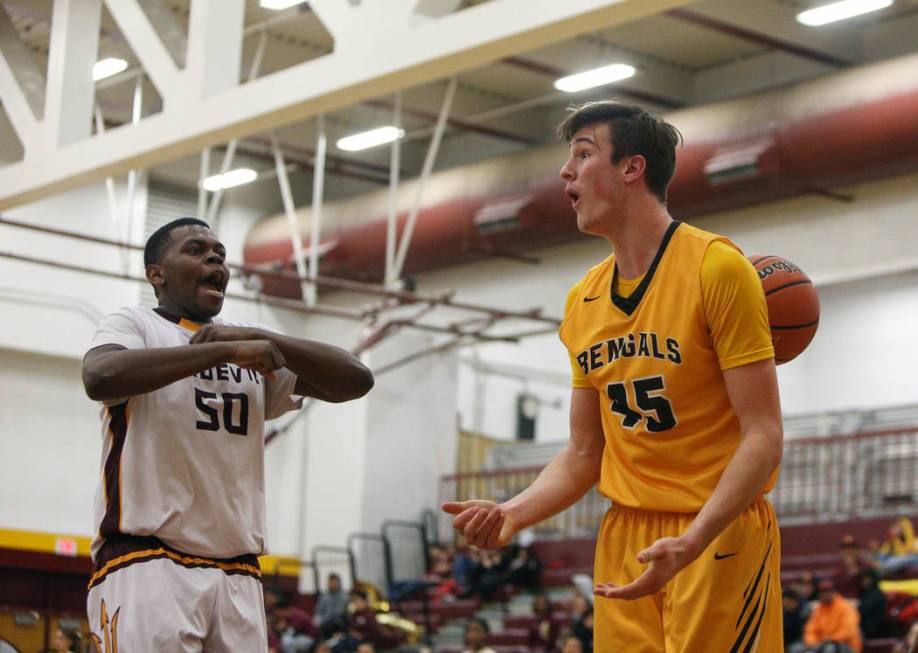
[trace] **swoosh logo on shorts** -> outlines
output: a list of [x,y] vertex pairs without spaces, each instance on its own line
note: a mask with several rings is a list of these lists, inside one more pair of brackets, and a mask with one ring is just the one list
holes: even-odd
[[722,555],[718,553],[720,552],[715,552],[714,557],[715,560],[720,560],[728,558],[734,556],[738,555],[738,553],[734,553],[724,554]]

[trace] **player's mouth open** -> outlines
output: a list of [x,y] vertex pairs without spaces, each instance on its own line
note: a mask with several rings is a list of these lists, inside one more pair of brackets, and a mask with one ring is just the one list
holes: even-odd
[[223,271],[216,271],[202,278],[203,279],[198,284],[209,294],[223,298],[224,295],[227,279]]
[[566,193],[572,203],[573,208],[576,208],[579,202],[580,198],[580,194],[574,191],[570,190],[566,190]]

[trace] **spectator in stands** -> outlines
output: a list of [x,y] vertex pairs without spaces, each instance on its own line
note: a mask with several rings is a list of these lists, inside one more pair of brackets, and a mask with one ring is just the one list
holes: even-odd
[[332,648],[329,643],[321,641],[316,643],[311,650],[310,653],[332,653]]
[[377,619],[376,613],[369,604],[366,593],[360,590],[354,590],[351,594],[352,609],[349,622],[349,634],[358,641],[370,643],[383,649],[393,648],[397,647],[402,639],[401,635],[393,629],[380,623]]
[[270,623],[270,630],[276,634],[276,647],[279,653],[309,653],[315,641],[314,632],[310,634],[293,623],[287,605],[275,610]]
[[860,616],[860,626],[865,639],[879,638],[886,635],[886,596],[878,586],[878,572],[873,569],[865,569],[860,573],[858,578],[861,590],[859,598],[858,609]]
[[572,635],[573,636],[566,637],[562,642],[560,648],[561,653],[584,653],[585,651],[581,642],[578,638]]
[[912,523],[908,517],[902,517],[892,524],[888,530],[886,539],[880,547],[877,558],[883,576],[893,575],[912,566],[918,566],[918,548]]
[[52,653],[82,653],[83,649],[82,642],[82,637],[78,630],[66,628],[57,628],[52,636],[51,643],[51,649]]
[[508,566],[508,579],[511,584],[518,588],[523,589],[535,590],[540,586],[541,564],[537,556],[530,546],[518,546],[515,553]]
[[593,649],[593,619],[594,619],[592,606],[582,597],[578,595],[573,602],[582,601],[587,608],[578,614],[576,607],[572,612],[572,634],[581,641],[583,651],[587,653],[591,653]]
[[847,598],[855,598],[859,596],[861,589],[859,577],[863,570],[874,567],[875,564],[851,534],[845,534],[842,539],[840,545],[840,561],[834,575],[835,589],[843,596]]
[[476,549],[472,549],[467,547],[458,548],[453,558],[452,575],[456,585],[456,596],[463,598],[471,595],[475,572],[479,559],[480,552]]
[[462,653],[496,653],[493,649],[488,646],[488,640],[490,632],[488,624],[484,619],[478,618],[473,618],[467,622],[465,630],[464,641],[466,648]]
[[788,588],[783,591],[783,639],[785,651],[789,653],[797,653],[805,648],[803,642],[803,633],[806,620],[804,613],[804,607],[800,596],[795,590]]
[[859,623],[859,614],[852,604],[837,593],[831,579],[823,579],[819,584],[819,602],[813,610],[808,619],[804,631],[804,641],[810,653],[862,653],[862,644]]
[[539,594],[534,597],[532,605],[532,611],[535,618],[535,623],[530,632],[530,647],[536,651],[546,651],[551,650],[558,636],[555,625],[552,619],[553,607],[547,596],[543,594]]
[[336,632],[340,632],[347,629],[347,619],[348,597],[342,590],[340,576],[334,572],[328,575],[327,592],[320,595],[316,605],[315,614],[315,623],[323,639],[328,639]]
[[430,563],[430,567],[427,572],[425,580],[432,582],[439,583],[449,580],[452,575],[452,555],[448,548],[437,544],[433,544],[429,546],[428,553]]
[[494,593],[507,583],[506,564],[503,558],[503,553],[499,550],[482,550],[480,554],[480,561],[475,569],[473,577],[473,590],[486,601],[491,601]]
[[376,653],[375,647],[372,643],[366,642],[362,642],[357,648],[356,653]]
[[796,587],[796,589],[802,603],[804,619],[808,617],[812,608],[812,603],[818,599],[818,590],[817,586],[818,582],[814,575],[809,571],[804,571]]

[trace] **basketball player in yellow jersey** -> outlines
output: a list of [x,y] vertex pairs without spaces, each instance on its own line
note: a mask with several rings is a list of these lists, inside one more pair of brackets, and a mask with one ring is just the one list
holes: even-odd
[[782,452],[782,430],[777,384],[764,295],[754,269],[727,239],[672,220],[666,208],[666,189],[673,175],[679,134],[674,127],[636,106],[609,101],[589,103],[573,111],[558,129],[570,145],[570,157],[560,171],[582,232],[606,238],[615,253],[593,268],[570,291],[560,335],[570,354],[573,377],[569,442],[526,491],[502,504],[476,500],[443,505],[471,544],[488,548],[506,545],[518,531],[569,507],[598,482],[601,493],[613,501],[597,537],[595,568],[595,650],[602,653],[777,653],[782,651],[782,606],[779,578],[780,542],[774,511],[762,495],[772,488]]

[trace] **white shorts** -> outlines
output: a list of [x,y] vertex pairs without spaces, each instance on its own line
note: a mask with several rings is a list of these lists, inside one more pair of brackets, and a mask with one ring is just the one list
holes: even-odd
[[[100,653],[250,653],[267,653],[267,630],[261,581],[256,558],[252,556],[223,561],[183,554],[158,544],[99,561],[90,583],[87,607],[90,630]],[[154,538],[141,538],[148,544]]]

